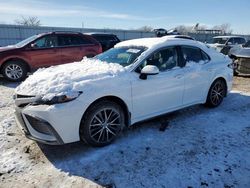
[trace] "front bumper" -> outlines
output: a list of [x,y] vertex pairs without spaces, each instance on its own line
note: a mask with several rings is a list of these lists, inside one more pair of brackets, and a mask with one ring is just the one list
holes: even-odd
[[16,106],[15,111],[15,117],[18,125],[27,137],[36,141],[48,144],[55,145],[70,143],[75,142],[80,140],[79,131],[81,120],[84,113],[88,105],[85,101],[79,101],[77,98],[73,101],[66,103],[51,105],[32,105],[32,101],[37,100],[33,97],[18,95],[15,98],[15,102]]
[[15,109],[15,118],[17,123],[20,128],[24,133],[27,138],[43,143],[53,145],[59,145],[64,144],[63,140],[61,138],[54,128],[46,121],[40,118],[36,117],[31,117],[34,119],[42,125],[43,125],[46,131],[43,131],[43,129],[39,129],[34,123],[35,122],[31,123],[32,122],[28,119],[31,119],[29,115],[25,114],[23,114],[21,109],[17,107]]

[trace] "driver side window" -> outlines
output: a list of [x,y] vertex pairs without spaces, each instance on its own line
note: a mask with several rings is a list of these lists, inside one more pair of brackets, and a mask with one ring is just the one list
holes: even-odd
[[153,65],[157,67],[162,72],[169,70],[177,66],[178,58],[178,56],[175,47],[171,47],[154,53],[148,58],[137,68],[136,72],[140,72],[146,65]]
[[48,35],[48,36],[43,37],[37,40],[37,42],[36,40],[34,44],[35,48],[48,48],[55,47],[57,45],[56,42],[56,38],[57,37],[53,36]]

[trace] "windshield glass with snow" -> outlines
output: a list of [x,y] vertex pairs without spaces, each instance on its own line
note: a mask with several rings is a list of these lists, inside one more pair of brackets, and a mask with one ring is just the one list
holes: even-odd
[[15,46],[20,47],[22,47],[26,45],[34,40],[38,37],[38,35],[34,35],[16,44]]
[[127,66],[134,63],[137,58],[141,55],[141,53],[145,51],[147,49],[144,47],[122,47],[118,48],[113,48],[95,57],[96,58],[102,61],[104,61],[110,63],[117,63],[125,67],[126,66]]
[[214,38],[213,41],[214,44],[225,44],[227,42],[228,38]]

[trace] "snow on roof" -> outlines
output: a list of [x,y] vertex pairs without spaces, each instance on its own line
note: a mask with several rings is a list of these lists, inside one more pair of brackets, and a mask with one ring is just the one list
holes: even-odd
[[237,37],[238,39],[238,37],[243,38],[245,37],[237,36],[215,36],[217,37],[212,37],[216,39],[217,38],[233,38]]
[[206,48],[204,44],[205,43],[203,43],[193,40],[182,38],[174,38],[177,36],[173,35],[169,35],[171,36],[166,36],[158,38],[144,38],[129,40],[121,42],[115,45],[115,47],[134,46],[143,46],[148,48],[149,50],[149,51],[154,49],[157,48],[163,47],[168,45],[192,45],[203,48],[203,49]]
[[121,42],[115,45],[115,47],[131,46],[144,46],[148,48],[152,48],[151,47],[160,43],[165,42],[165,40],[161,38],[142,38],[138,39],[134,39]]

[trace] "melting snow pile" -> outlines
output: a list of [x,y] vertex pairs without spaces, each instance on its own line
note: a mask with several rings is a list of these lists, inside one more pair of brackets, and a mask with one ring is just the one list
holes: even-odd
[[54,95],[63,94],[67,92],[79,91],[88,83],[92,81],[96,81],[98,80],[116,76],[121,73],[125,72],[126,69],[119,64],[103,62],[99,60],[85,58],[81,61],[63,65],[56,66],[48,68],[44,68],[40,69],[26,79],[20,86],[16,88],[16,93],[27,95],[41,95],[45,98],[49,98]]

